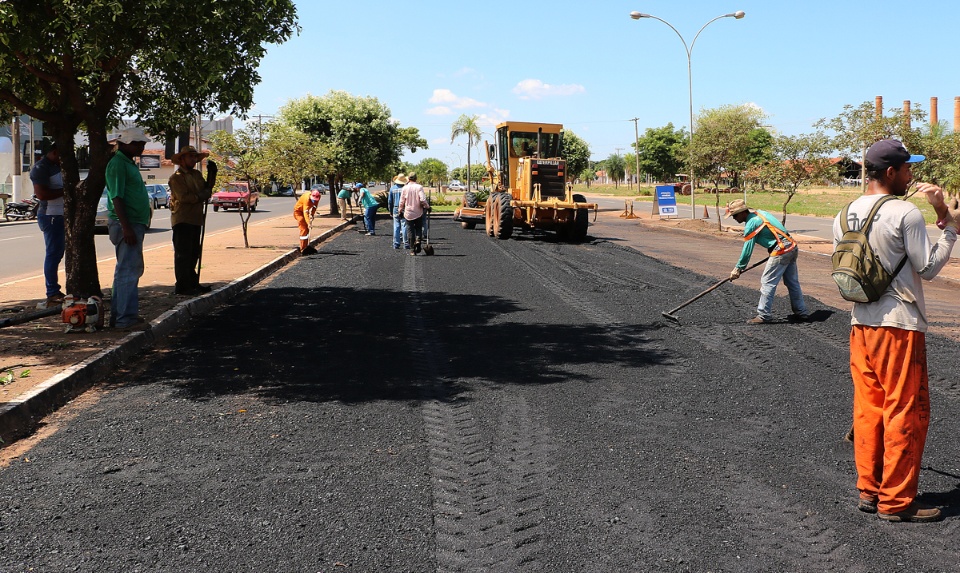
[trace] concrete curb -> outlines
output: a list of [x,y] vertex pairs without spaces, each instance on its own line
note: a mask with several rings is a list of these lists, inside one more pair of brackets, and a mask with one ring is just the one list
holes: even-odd
[[[181,302],[149,323],[149,327],[142,331],[132,332],[112,346],[46,380],[16,399],[0,406],[0,444],[7,444],[31,434],[42,418],[65,404],[117,370],[120,366],[146,349],[154,346],[187,324],[191,318],[205,315],[289,264],[300,256],[298,249],[293,249],[261,267],[207,294]],[[324,232],[317,238],[310,242],[310,246],[316,246],[353,224],[356,216]]]

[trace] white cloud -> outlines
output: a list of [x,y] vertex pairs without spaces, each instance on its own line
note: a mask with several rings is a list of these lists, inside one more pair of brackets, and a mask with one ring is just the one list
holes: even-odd
[[442,104],[456,109],[473,108],[482,108],[489,106],[485,103],[481,102],[471,98],[458,96],[448,89],[435,89],[428,103],[437,104]]
[[444,106],[435,106],[437,107],[429,108],[424,112],[428,115],[450,115],[454,112],[448,107]]
[[491,114],[479,114],[477,122],[480,126],[484,127],[495,128],[497,124],[501,123],[507,120],[510,114],[509,110],[501,109],[495,109]]
[[534,99],[540,99],[544,97],[559,96],[568,96],[586,92],[582,85],[574,84],[555,85],[547,84],[538,79],[525,79],[520,82],[511,90],[521,98],[525,100]]

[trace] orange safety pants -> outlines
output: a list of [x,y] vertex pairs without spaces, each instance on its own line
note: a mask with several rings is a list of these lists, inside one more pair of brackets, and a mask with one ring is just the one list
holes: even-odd
[[930,410],[925,339],[925,333],[894,328],[854,325],[850,335],[850,363],[854,389],[854,409],[853,416],[855,461],[858,473],[857,485],[861,498],[877,499],[879,512],[894,513],[907,509],[917,496],[920,467],[929,423]]
[[309,223],[302,212],[298,211],[294,211],[294,216],[297,221],[300,235],[299,238],[299,247],[301,251],[307,247],[309,243],[310,231]]

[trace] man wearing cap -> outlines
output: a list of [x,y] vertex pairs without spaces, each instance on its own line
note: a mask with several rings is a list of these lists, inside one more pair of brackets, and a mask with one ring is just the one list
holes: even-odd
[[[895,269],[901,260],[907,260],[880,299],[872,303],[854,303],[851,313],[850,366],[854,389],[853,424],[855,462],[858,474],[859,509],[888,521],[928,522],[942,519],[940,509],[917,503],[918,481],[930,414],[925,337],[927,326],[922,282],[935,277],[947,262],[956,239],[960,213],[956,198],[948,207],[938,186],[919,182],[918,188],[934,208],[944,227],[938,242],[931,246],[923,216],[917,206],[907,201],[887,201],[879,210],[870,228],[868,243],[886,270]],[[921,155],[911,155],[898,140],[889,139],[876,142],[867,151],[864,158],[868,182],[866,193],[849,204],[847,220],[849,229],[860,229],[875,203],[887,195],[904,197],[912,179],[911,164],[926,159]],[[833,226],[834,246],[839,242],[843,234],[838,214]]]
[[297,221],[300,234],[299,239],[299,246],[301,254],[305,254],[309,244],[311,225],[321,198],[321,194],[319,190],[313,190],[309,193],[303,193],[296,203],[293,212],[294,217]]
[[31,169],[30,176],[34,189],[34,193],[40,201],[37,214],[38,224],[44,236],[45,250],[43,269],[45,281],[45,293],[46,299],[42,306],[50,307],[62,304],[64,297],[58,279],[58,269],[64,255],[65,247],[64,196],[60,157],[56,144],[52,144],[47,153],[36,162]]
[[205,223],[205,205],[211,196],[216,180],[217,168],[215,162],[209,161],[207,167],[208,176],[205,181],[200,170],[195,168],[198,162],[210,154],[206,152],[199,152],[192,146],[186,146],[170,159],[178,168],[169,178],[172,239],[174,248],[175,294],[189,296],[196,296],[210,291],[211,287],[200,284],[197,266],[200,256],[202,230]]
[[408,182],[407,177],[401,173],[394,178],[392,185],[388,193],[388,208],[393,224],[393,249],[399,249],[402,245],[404,249],[408,249],[410,245],[406,242],[406,238],[402,236],[402,215],[398,211],[401,190]]
[[421,247],[420,243],[423,232],[423,215],[429,207],[422,186],[417,183],[417,175],[414,171],[408,174],[408,183],[402,188],[398,205],[398,210],[402,218],[404,240],[409,243],[410,255],[416,255]]
[[348,221],[347,214],[348,203],[351,197],[351,185],[346,185],[341,187],[341,189],[337,195],[337,200],[342,222],[343,221]]
[[122,130],[117,141],[118,150],[106,165],[106,184],[108,195],[108,232],[110,241],[115,245],[116,263],[111,298],[111,308],[110,325],[119,328],[129,328],[145,321],[139,316],[138,283],[144,269],[143,252],[143,241],[151,215],[150,200],[138,167],[132,159],[143,154],[148,137],[140,128],[133,127]]
[[808,317],[798,276],[797,261],[799,251],[796,242],[781,223],[770,213],[759,210],[751,211],[743,200],[739,199],[727,203],[726,217],[733,216],[737,222],[744,225],[744,243],[739,260],[730,275],[730,280],[736,280],[749,263],[755,243],[768,250],[769,257],[761,278],[761,294],[757,309],[757,316],[747,321],[750,324],[763,324],[773,320],[772,309],[776,288],[781,279],[787,288],[793,313],[791,319],[801,322],[807,321]]

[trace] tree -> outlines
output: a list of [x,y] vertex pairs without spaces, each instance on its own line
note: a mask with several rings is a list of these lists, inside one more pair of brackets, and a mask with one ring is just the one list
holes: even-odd
[[783,189],[787,196],[783,204],[781,222],[786,224],[787,206],[800,187],[814,181],[835,180],[840,176],[827,155],[833,150],[829,138],[821,130],[815,133],[796,136],[779,135],[773,139],[770,149],[772,157],[763,168],[764,177],[773,185]]
[[945,121],[932,126],[925,126],[903,140],[910,152],[923,155],[927,158],[923,162],[912,164],[912,171],[914,175],[914,180],[934,183],[942,187],[947,194],[954,195],[960,190],[960,134],[949,131]]
[[[0,99],[10,107],[44,122],[46,130],[59,143],[64,181],[66,238],[66,292],[82,296],[101,293],[94,241],[94,216],[105,181],[105,169],[110,156],[107,132],[123,117],[132,117],[154,135],[178,133],[199,113],[228,112],[242,115],[252,104],[254,85],[260,81],[256,70],[266,51],[264,44],[283,42],[298,30],[293,0],[277,0],[265,3],[257,0],[159,0],[137,3],[102,0],[78,2],[39,0],[0,3]],[[81,124],[89,137],[90,170],[84,184],[80,183],[79,167],[73,142]],[[202,39],[202,65],[185,64],[185,55],[193,54]]]
[[[405,149],[415,153],[420,148],[427,148],[427,143],[416,128],[402,128],[392,119],[390,109],[376,98],[355,96],[343,91],[332,91],[322,97],[309,95],[286,103],[278,112],[278,121],[305,133],[324,148],[329,170],[324,173],[332,190],[336,188],[337,182],[349,177],[359,180],[392,177]],[[339,216],[335,194],[330,192],[330,213]]]
[[563,141],[563,157],[566,162],[566,172],[568,180],[574,179],[588,167],[590,155],[590,147],[586,142],[571,131],[565,131]]
[[625,163],[623,157],[617,154],[611,154],[605,161],[605,167],[608,177],[612,178],[615,183],[615,187],[618,187],[620,181],[624,178],[625,172]]
[[588,188],[592,182],[596,179],[596,170],[592,167],[587,167],[582,170],[578,176],[579,179],[585,182]]
[[448,166],[437,158],[426,158],[412,169],[418,174],[418,178],[421,183],[428,186],[435,186],[439,189],[440,185],[447,179],[448,170]]
[[684,129],[676,130],[671,122],[661,128],[647,128],[635,147],[640,159],[640,172],[650,174],[657,182],[673,181],[685,164],[688,136]]
[[458,137],[465,135],[468,137],[467,156],[467,188],[470,189],[470,184],[472,172],[470,154],[475,142],[479,142],[481,137],[481,130],[478,123],[478,117],[475,115],[469,116],[463,114],[451,125],[451,144]]
[[698,175],[712,181],[717,192],[716,201],[718,227],[722,228],[719,210],[720,195],[719,190],[721,182],[725,177],[734,176],[748,167],[751,161],[751,152],[755,147],[754,130],[760,128],[765,117],[762,111],[757,107],[746,105],[736,106],[729,105],[702,111],[697,120],[696,134],[693,140],[691,156],[694,170]]
[[625,173],[628,181],[628,187],[632,188],[632,184],[634,176],[637,175],[638,188],[639,190],[639,178],[637,173],[635,173],[637,169],[637,157],[635,153],[629,153],[629,152],[623,155]]
[[[824,118],[814,124],[815,128],[833,131],[832,146],[848,157],[860,157],[862,165],[866,149],[876,141],[895,136],[902,140],[910,140],[911,130],[906,126],[908,118],[904,118],[902,108],[892,110],[890,115],[884,114],[882,110],[877,111],[875,102],[866,101],[857,106],[846,105],[838,116],[829,120]],[[919,108],[911,109],[910,120],[921,120],[926,116]],[[866,188],[865,165],[861,172],[861,187]]]

